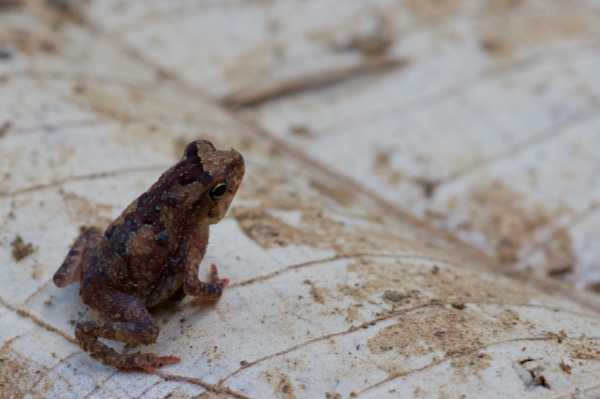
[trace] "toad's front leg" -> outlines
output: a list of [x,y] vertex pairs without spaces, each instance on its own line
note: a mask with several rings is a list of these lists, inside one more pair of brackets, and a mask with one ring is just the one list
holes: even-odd
[[180,359],[172,356],[162,357],[152,353],[125,354],[119,353],[98,340],[99,337],[124,342],[131,345],[150,344],[155,342],[159,334],[159,330],[156,322],[138,298],[115,291],[108,292],[98,293],[109,301],[108,306],[102,310],[103,319],[98,320],[81,322],[77,324],[75,334],[82,348],[96,358],[109,365],[124,369],[135,368],[141,368],[150,373],[154,373],[154,368],[169,364],[179,363]]
[[222,279],[218,277],[217,269],[215,264],[211,264],[211,273],[210,282],[206,283],[198,280],[197,266],[196,268],[196,272],[186,276],[186,280],[184,283],[184,292],[187,288],[186,294],[195,297],[192,303],[195,305],[199,305],[208,302],[215,302],[221,298],[224,286],[230,281],[227,279]]
[[197,305],[207,302],[212,302],[216,301],[221,297],[224,287],[230,280],[219,278],[216,266],[212,263],[210,282],[201,282],[198,277],[199,265],[204,255],[207,242],[208,242],[208,229],[199,231],[194,240],[189,240],[186,244],[186,248],[184,261],[185,273],[183,288],[185,294],[195,297],[193,303]]

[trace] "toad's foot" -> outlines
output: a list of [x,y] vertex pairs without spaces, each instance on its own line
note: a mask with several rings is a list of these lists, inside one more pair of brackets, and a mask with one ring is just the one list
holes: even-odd
[[97,333],[107,332],[106,325],[96,322],[81,322],[76,327],[76,336],[81,347],[93,357],[99,359],[104,363],[122,369],[140,368],[145,370],[149,373],[154,373],[154,369],[160,366],[178,363],[182,359],[172,356],[168,356],[162,357],[152,353],[124,354],[117,352],[97,339]]
[[181,359],[174,356],[168,356],[162,357],[152,353],[141,353],[139,354],[116,354],[120,359],[117,360],[118,364],[112,364],[115,366],[122,369],[141,368],[151,374],[155,374],[155,368],[167,365],[179,363]]
[[119,353],[99,340],[101,338],[119,341],[131,345],[147,345],[156,342],[159,333],[159,329],[156,322],[139,298],[110,289],[98,288],[95,292],[83,291],[83,297],[89,301],[98,297],[104,300],[102,310],[103,316],[95,320],[81,322],[76,325],[75,334],[80,346],[93,357],[101,360],[106,364],[122,369],[141,368],[150,373],[154,373],[154,368],[179,362],[179,358],[170,356],[162,357],[149,353],[127,354]]
[[222,291],[223,287],[229,283],[229,279],[225,278],[221,279],[220,277],[219,279],[217,268],[215,264],[211,264],[211,278],[210,282],[215,285],[220,286]]
[[222,295],[223,289],[229,282],[229,279],[225,278],[219,278],[217,268],[215,264],[211,264],[210,283],[204,283],[200,282],[201,286],[201,290],[199,294],[195,296],[191,303],[196,306],[204,304],[208,302],[214,302],[220,299]]

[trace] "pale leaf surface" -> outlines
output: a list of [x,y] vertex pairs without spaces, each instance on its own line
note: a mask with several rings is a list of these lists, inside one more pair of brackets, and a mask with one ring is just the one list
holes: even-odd
[[[267,1],[38,1],[0,0],[0,365],[0,397],[270,398],[495,397],[544,398],[595,397],[600,394],[600,271],[600,156],[599,81],[600,5],[595,1],[448,0],[275,2]],[[157,343],[141,350],[182,357],[180,364],[162,368],[155,374],[117,371],[89,357],[74,341],[74,323],[93,316],[78,298],[78,283],[60,290],[50,282],[82,225],[105,226],[179,158],[187,142],[206,137],[219,148],[232,147],[244,153],[247,175],[226,219],[211,228],[211,243],[201,268],[202,278],[211,262],[232,282],[217,305],[195,308],[187,301],[155,312],[161,331]]]

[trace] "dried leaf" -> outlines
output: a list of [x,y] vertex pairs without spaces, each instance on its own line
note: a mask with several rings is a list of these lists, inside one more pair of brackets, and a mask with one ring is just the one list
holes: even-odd
[[[250,398],[513,397],[592,397],[600,393],[600,298],[583,288],[600,283],[599,146],[597,56],[599,15],[594,1],[461,1],[241,2],[14,1],[0,1],[0,207],[2,219],[0,257],[0,397],[215,397]],[[213,261],[231,282],[218,304],[197,309],[188,302],[155,311],[162,333],[148,351],[181,357],[182,363],[162,368],[154,375],[118,371],[93,359],[76,344],[73,324],[93,315],[79,300],[77,284],[59,290],[50,280],[82,226],[105,226],[179,158],[188,141],[207,138],[220,148],[237,148],[246,158],[248,172],[227,218],[211,228],[211,243],[201,268],[203,278]],[[29,247],[18,262],[12,251]]]

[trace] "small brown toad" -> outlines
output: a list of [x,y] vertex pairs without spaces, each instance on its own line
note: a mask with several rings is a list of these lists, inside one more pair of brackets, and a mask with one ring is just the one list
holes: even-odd
[[152,187],[127,207],[119,217],[109,225],[104,234],[96,227],[89,228],[79,236],[54,277],[55,284],[61,288],[76,281],[81,281],[80,291],[81,299],[101,316],[97,320],[80,322],[76,325],[75,334],[82,348],[106,364],[121,368],[141,368],[152,374],[155,367],[180,362],[179,358],[171,356],[163,357],[150,353],[127,354],[119,353],[98,340],[99,337],[124,342],[131,345],[155,343],[159,332],[158,325],[148,310],[168,300],[179,300],[188,295],[196,297],[196,302],[215,301],[220,297],[227,279],[219,279],[215,265],[211,265],[211,282],[207,283],[198,280],[198,267],[206,251],[209,234],[209,225],[217,223],[225,214],[242,180],[245,171],[243,157],[236,150],[218,151],[210,142],[199,140],[188,145],[180,162],[165,172]]

